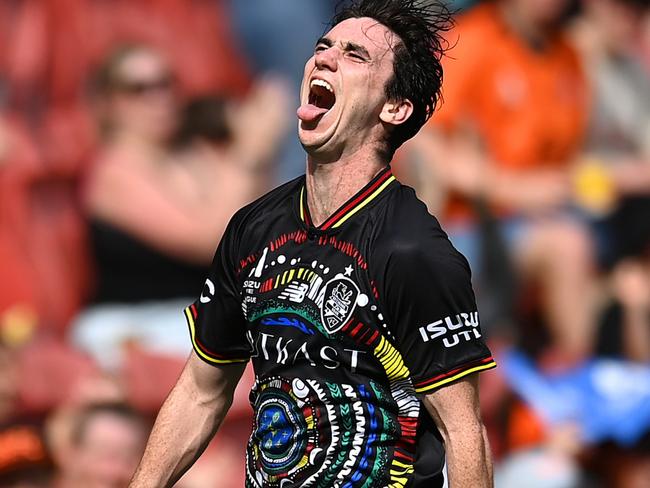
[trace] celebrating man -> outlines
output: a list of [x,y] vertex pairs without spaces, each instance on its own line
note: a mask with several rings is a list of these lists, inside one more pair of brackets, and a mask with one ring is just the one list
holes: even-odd
[[335,15],[332,29],[317,42],[314,55],[306,64],[298,113],[300,140],[307,153],[307,174],[278,188],[236,213],[220,243],[201,297],[185,311],[195,351],[160,412],[140,466],[131,487],[156,487],[172,485],[200,454],[222,422],[245,364],[252,359],[256,377],[251,397],[255,420],[247,451],[246,482],[249,487],[434,487],[443,485],[445,456],[450,487],[491,487],[490,452],[478,409],[477,372],[496,366],[481,336],[467,262],[451,245],[435,218],[429,215],[412,190],[396,181],[389,164],[395,150],[418,131],[433,111],[439,97],[442,75],[440,33],[450,25],[445,8],[420,0],[358,0]]

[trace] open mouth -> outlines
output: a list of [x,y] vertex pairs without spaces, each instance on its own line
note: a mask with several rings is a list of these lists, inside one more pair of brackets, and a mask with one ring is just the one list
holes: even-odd
[[318,79],[313,79],[310,85],[309,103],[321,109],[329,110],[334,106],[336,99],[332,86],[326,81]]
[[298,110],[297,114],[300,120],[307,124],[312,125],[318,122],[322,116],[329,112],[336,102],[336,98],[332,86],[326,81],[319,79],[313,79],[310,83],[308,99]]

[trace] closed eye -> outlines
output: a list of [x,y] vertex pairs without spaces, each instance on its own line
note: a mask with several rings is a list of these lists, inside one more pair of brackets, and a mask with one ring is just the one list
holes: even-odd
[[349,55],[352,58],[356,60],[362,61],[366,61],[366,59],[361,55],[355,52],[350,52]]
[[355,43],[351,42],[346,42],[344,45],[344,51],[354,59],[361,61],[370,61],[370,55],[365,47]]

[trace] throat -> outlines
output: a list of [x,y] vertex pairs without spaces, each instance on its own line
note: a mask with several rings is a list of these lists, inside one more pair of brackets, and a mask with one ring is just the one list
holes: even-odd
[[315,227],[319,227],[323,224],[375,177],[386,166],[381,164],[368,164],[368,162],[344,164],[341,161],[325,165],[309,165],[306,177],[307,203],[312,222]]

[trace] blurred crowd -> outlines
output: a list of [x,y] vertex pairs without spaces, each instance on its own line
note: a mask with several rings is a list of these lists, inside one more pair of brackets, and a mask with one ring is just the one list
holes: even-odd
[[[124,488],[138,461],[154,417],[191,349],[181,310],[199,294],[216,245],[232,213],[257,196],[304,171],[305,158],[294,133],[301,71],[337,2],[328,0],[6,0],[0,2],[0,488]],[[444,102],[419,135],[399,151],[392,166],[402,181],[413,186],[471,264],[483,330],[501,367],[481,377],[482,406],[495,457],[496,488],[650,488],[650,5],[647,0],[458,0],[450,5],[460,11],[447,40],[451,49],[444,63]],[[248,371],[223,429],[178,487],[243,487],[244,450],[252,413],[247,400],[252,375]]]

